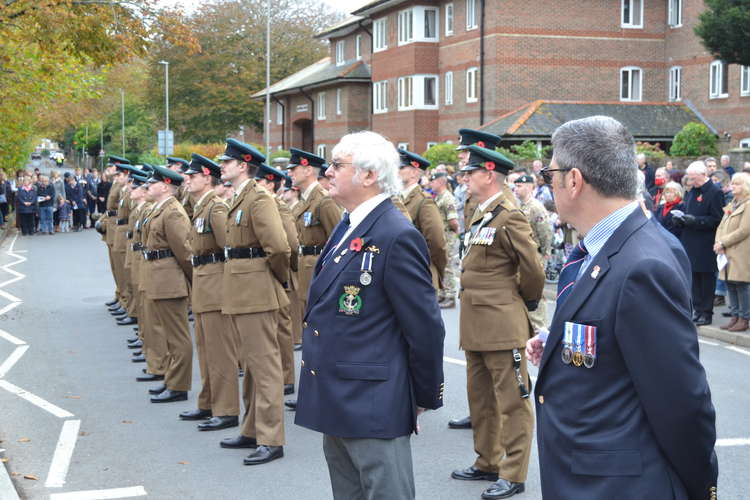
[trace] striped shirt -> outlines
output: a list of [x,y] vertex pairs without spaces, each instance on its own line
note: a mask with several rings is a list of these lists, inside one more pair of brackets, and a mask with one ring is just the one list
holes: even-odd
[[583,242],[585,247],[588,252],[579,270],[578,279],[601,250],[612,235],[620,226],[639,206],[638,201],[634,201],[613,212],[598,222],[584,237]]

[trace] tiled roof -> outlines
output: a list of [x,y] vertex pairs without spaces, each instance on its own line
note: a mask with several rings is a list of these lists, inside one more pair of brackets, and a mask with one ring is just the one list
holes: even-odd
[[483,126],[481,130],[498,135],[506,139],[549,139],[556,128],[568,121],[595,115],[604,115],[612,117],[623,123],[636,140],[670,140],[689,122],[699,122],[713,128],[684,103],[661,103],[657,102],[633,103],[610,102],[560,101],[537,100],[499,117]]
[[[353,61],[337,67],[328,56],[319,61],[271,85],[270,90],[271,95],[280,94],[306,87],[313,87],[340,80],[363,81],[369,81],[371,77],[369,66],[362,61]],[[265,97],[267,90],[264,89],[252,95],[253,98]]]
[[328,38],[332,36],[344,36],[352,32],[358,27],[358,23],[365,18],[358,16],[349,16],[340,22],[329,27],[315,35],[316,38]]

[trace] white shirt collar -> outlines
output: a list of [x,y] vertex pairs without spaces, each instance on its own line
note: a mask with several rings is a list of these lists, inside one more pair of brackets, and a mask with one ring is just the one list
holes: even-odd
[[315,187],[319,185],[319,183],[316,179],[311,185],[307,187],[303,193],[301,193],[301,197],[303,201],[307,201],[308,198],[311,194]]
[[419,186],[419,182],[415,182],[415,183],[408,187],[407,187],[401,191],[401,195],[403,199],[407,198],[414,189]]
[[485,211],[489,205],[503,194],[502,190],[497,193],[489,198],[485,201],[479,204],[478,209],[480,211]]
[[339,241],[336,246],[332,251],[338,249],[342,242],[346,241],[352,233],[363,220],[378,206],[390,196],[384,193],[380,193],[365,201],[355,208],[349,215],[350,224],[349,228]]

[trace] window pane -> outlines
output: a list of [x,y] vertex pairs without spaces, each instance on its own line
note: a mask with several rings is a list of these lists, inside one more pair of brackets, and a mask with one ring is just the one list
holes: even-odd
[[437,36],[436,25],[436,11],[432,10],[424,10],[424,38],[434,38]]
[[721,86],[720,93],[723,95],[728,94],[728,67],[726,63],[721,63],[720,71],[721,79]]
[[632,84],[633,82],[632,91],[632,99],[636,101],[641,101],[641,70],[632,70]]
[[623,70],[621,73],[621,99],[630,99],[630,72],[627,70]]
[[424,77],[424,105],[436,105],[436,79],[431,77]]
[[452,34],[454,30],[453,25],[453,6],[452,4],[448,4],[447,6],[446,4],[446,33],[448,34]]
[[623,15],[622,24],[632,24],[631,17],[631,11],[632,13],[631,2],[633,0],[622,0],[622,17]]
[[631,0],[632,10],[632,19],[631,23],[634,25],[641,25],[641,12],[642,0]]

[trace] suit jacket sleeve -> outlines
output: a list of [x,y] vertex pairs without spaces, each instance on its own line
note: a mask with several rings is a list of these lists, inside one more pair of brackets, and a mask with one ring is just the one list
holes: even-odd
[[[654,259],[639,263],[625,280],[616,313],[616,325],[615,336],[658,445],[686,488],[690,499],[709,498],[709,488],[716,485],[718,469],[714,448],[716,436],[715,427],[715,414],[705,372],[699,360],[699,350],[696,331],[690,319],[690,286],[686,279],[676,279],[673,267],[666,263]],[[643,317],[644,306],[657,313],[650,314],[647,320],[637,320]]]
[[270,268],[277,279],[282,284],[288,282],[289,275],[290,250],[280,216],[274,200],[268,193],[261,193],[252,203],[251,207],[253,231],[266,254]]
[[515,253],[518,264],[520,277],[519,288],[521,296],[525,301],[537,301],[541,299],[545,283],[545,277],[544,270],[540,262],[536,243],[533,238],[530,226],[524,215],[518,210],[508,211],[508,217],[501,229],[503,233],[499,237],[508,251]]
[[321,201],[319,211],[320,209],[320,215],[319,215],[321,223],[326,233],[327,237],[330,237],[336,225],[340,222],[342,214],[341,208],[330,198],[326,198]]
[[226,245],[226,228],[228,208],[226,206],[223,202],[216,202],[211,209],[210,222],[212,231],[216,242],[219,247],[223,249]]
[[424,240],[416,230],[410,230],[395,238],[387,252],[385,274],[387,278],[384,288],[393,309],[408,348],[409,367],[417,406],[430,409],[436,409],[442,406],[443,379],[443,345],[445,333],[440,310],[437,304],[430,271],[428,254]]
[[429,252],[429,258],[436,268],[441,282],[447,263],[447,258],[445,236],[442,219],[439,209],[433,200],[426,198],[419,212],[419,227],[425,238]]
[[188,219],[182,212],[177,209],[171,209],[167,208],[166,218],[164,226],[167,243],[174,254],[188,281],[191,282],[192,278],[191,250],[189,245],[190,227]]
[[[724,214],[723,210],[724,202],[723,192],[718,188],[713,188],[706,195],[707,201],[709,204],[709,212],[707,215],[695,216],[696,223],[690,228],[705,231],[714,231],[718,226]],[[706,182],[711,182],[710,180]]]

